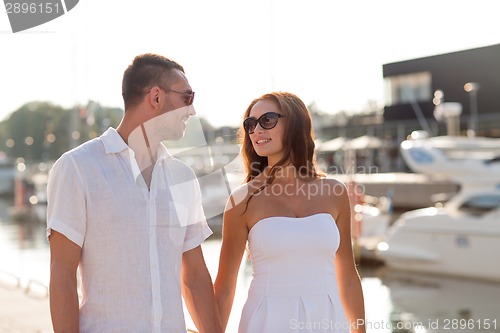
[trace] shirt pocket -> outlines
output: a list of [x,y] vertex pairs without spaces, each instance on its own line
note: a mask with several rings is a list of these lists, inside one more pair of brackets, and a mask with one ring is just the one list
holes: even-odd
[[168,205],[159,205],[157,210],[156,227],[161,234],[166,233],[166,237],[168,238],[170,243],[176,247],[182,247],[186,233],[186,228],[189,218],[189,209],[185,205],[171,201],[168,201]]

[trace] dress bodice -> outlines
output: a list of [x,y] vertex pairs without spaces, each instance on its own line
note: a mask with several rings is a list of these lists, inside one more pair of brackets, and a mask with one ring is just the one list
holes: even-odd
[[336,284],[334,258],[340,242],[339,232],[335,221],[329,213],[319,213],[300,218],[277,216],[265,218],[256,223],[249,232],[249,248],[253,271],[252,291],[268,295],[275,294],[287,294],[306,293],[310,294],[323,293],[329,291],[332,283]]
[[334,260],[340,241],[340,235],[335,221],[329,213],[319,213],[300,218],[276,216],[263,219],[256,223],[249,232],[248,238],[253,274],[247,301],[243,309],[238,333],[349,333],[349,328],[338,292]]

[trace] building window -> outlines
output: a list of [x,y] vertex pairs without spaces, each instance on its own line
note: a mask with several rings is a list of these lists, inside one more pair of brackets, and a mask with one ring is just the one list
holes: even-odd
[[401,104],[408,104],[414,102],[426,102],[432,100],[431,73],[429,72],[421,72],[416,73],[387,77],[384,79],[385,89],[385,105],[389,106]]

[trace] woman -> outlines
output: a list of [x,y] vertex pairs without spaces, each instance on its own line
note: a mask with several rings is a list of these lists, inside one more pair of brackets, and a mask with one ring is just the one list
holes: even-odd
[[239,326],[239,333],[331,332],[364,332],[364,304],[360,280],[354,262],[351,242],[350,219],[350,205],[346,187],[336,180],[326,179],[315,167],[313,134],[310,115],[304,103],[294,94],[282,92],[273,92],[256,99],[247,108],[243,124],[242,153],[247,173],[246,183],[234,190],[228,201],[224,215],[223,236],[218,273],[215,284],[215,292],[223,326],[227,324],[232,305],[239,268],[247,241],[254,273]]

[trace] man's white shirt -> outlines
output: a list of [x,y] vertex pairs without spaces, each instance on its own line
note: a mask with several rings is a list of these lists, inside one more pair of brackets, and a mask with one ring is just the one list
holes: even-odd
[[110,128],[100,137],[90,141],[64,154],[54,165],[50,173],[47,191],[48,201],[47,235],[54,229],[82,248],[80,266],[82,286],[82,300],[80,308],[80,332],[186,332],[180,288],[180,276],[182,253],[196,247],[212,234],[202,208],[199,184],[193,171],[183,163],[171,156],[162,144],[160,144],[149,190],[145,185],[132,151],[114,129]]

